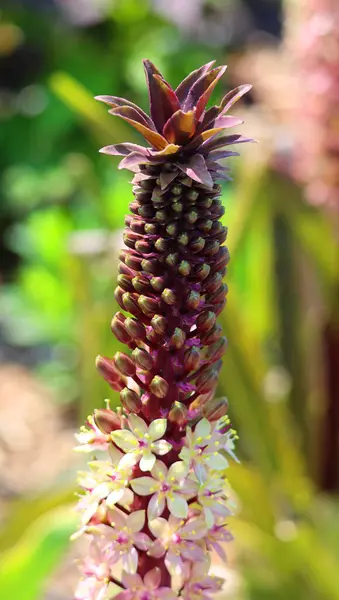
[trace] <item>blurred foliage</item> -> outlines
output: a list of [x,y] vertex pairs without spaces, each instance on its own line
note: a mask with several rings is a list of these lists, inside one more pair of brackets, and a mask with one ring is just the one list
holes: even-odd
[[[95,374],[94,361],[96,353],[113,355],[118,346],[108,326],[116,307],[113,294],[123,221],[130,195],[128,175],[116,169],[117,162],[96,154],[100,145],[134,139],[132,131],[108,116],[105,109],[91,99],[94,94],[111,93],[132,98],[138,105],[147,106],[141,62],[144,55],[155,61],[173,83],[180,80],[189,71],[212,58],[224,61],[229,48],[219,40],[221,21],[240,3],[208,1],[196,34],[185,22],[182,27],[158,8],[164,3],[133,0],[111,1],[95,20],[73,24],[55,3],[30,2],[30,8],[14,1],[3,11],[0,26],[0,72],[3,82],[0,94],[1,198],[3,244],[0,335],[7,344],[29,353],[39,374],[44,377],[60,402],[71,402],[82,419],[109,394],[109,387]],[[324,215],[302,203],[302,191],[286,178],[271,171],[266,164],[252,161],[250,154],[235,167],[235,181],[224,193],[232,259],[227,279],[230,290],[228,306],[220,319],[230,344],[220,379],[219,393],[229,396],[232,418],[240,433],[240,454],[244,463],[232,468],[230,475],[241,509],[232,524],[236,534],[237,562],[245,587],[234,600],[339,599],[339,513],[335,500],[319,494],[313,481],[322,452],[318,423],[326,391],[320,374],[312,372],[319,356],[321,319],[335,308],[338,282],[336,245],[331,225]],[[24,498],[11,502],[0,535],[0,587],[4,597],[26,600],[42,599],[44,581],[63,556],[74,522],[69,509],[72,490],[54,490],[38,498]]]

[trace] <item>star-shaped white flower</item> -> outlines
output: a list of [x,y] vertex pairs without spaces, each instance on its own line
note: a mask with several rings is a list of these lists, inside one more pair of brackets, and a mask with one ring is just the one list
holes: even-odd
[[155,419],[148,427],[143,419],[133,413],[128,416],[128,423],[130,430],[117,430],[111,433],[112,438],[116,445],[125,452],[125,456],[121,459],[120,464],[122,467],[135,465],[140,461],[139,467],[143,471],[151,471],[156,461],[156,455],[164,455],[168,453],[172,447],[170,443],[163,439],[161,439],[165,432],[167,427],[167,419]]
[[185,445],[178,456],[186,463],[188,467],[192,467],[199,481],[203,481],[206,476],[207,470],[211,470],[219,471],[228,468],[228,460],[218,451],[223,449],[224,435],[214,430],[211,423],[204,418],[195,426],[194,433],[189,426],[186,432]]
[[196,487],[193,481],[187,478],[187,468],[183,461],[179,461],[172,464],[168,470],[166,466],[162,461],[157,460],[151,472],[152,477],[147,476],[138,478],[131,481],[131,488],[139,495],[144,496],[153,495],[148,504],[147,514],[150,521],[162,515],[166,505],[171,514],[178,518],[186,518],[188,514],[188,506],[187,499],[193,497]]

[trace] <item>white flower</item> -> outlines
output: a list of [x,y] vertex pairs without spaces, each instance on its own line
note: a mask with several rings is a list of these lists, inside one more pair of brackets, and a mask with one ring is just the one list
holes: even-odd
[[80,433],[75,435],[75,436],[80,445],[75,448],[76,451],[83,452],[92,452],[96,450],[107,450],[110,440],[110,436],[102,432],[96,425],[94,419],[91,414],[87,419],[87,427],[83,426],[80,429]]
[[155,419],[148,427],[144,420],[134,414],[128,415],[128,423],[130,430],[117,430],[111,433],[112,438],[116,445],[124,451],[125,455],[119,463],[123,466],[131,466],[136,464],[140,461],[140,469],[143,471],[151,471],[156,461],[156,455],[166,455],[172,447],[170,443],[163,439],[160,439],[165,433],[167,426],[167,419]]
[[162,515],[166,505],[171,514],[179,518],[186,518],[188,514],[188,507],[187,498],[194,496],[196,486],[192,480],[186,479],[187,473],[187,468],[182,461],[175,462],[168,470],[163,461],[157,460],[151,472],[152,477],[147,476],[138,478],[131,481],[131,488],[139,495],[144,496],[153,495],[148,504],[147,513],[150,521]]
[[207,477],[204,477],[203,481],[199,482],[196,493],[197,497],[197,501],[190,505],[190,508],[197,509],[203,513],[207,527],[210,528],[214,525],[217,519],[231,515],[232,512],[227,503],[227,498],[225,494],[225,480],[218,477],[216,473],[210,472]]
[[225,436],[217,431],[213,431],[212,425],[207,419],[203,418],[196,426],[193,433],[189,426],[186,432],[185,445],[178,456],[186,463],[188,467],[192,467],[199,481],[203,481],[208,469],[212,469],[217,471],[226,469],[228,466],[228,462],[224,456],[218,451],[223,449],[223,445]]

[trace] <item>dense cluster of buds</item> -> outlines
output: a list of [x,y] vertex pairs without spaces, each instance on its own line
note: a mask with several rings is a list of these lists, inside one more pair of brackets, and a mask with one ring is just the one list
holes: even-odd
[[230,256],[224,244],[228,232],[219,220],[224,211],[221,201],[219,179],[228,179],[227,170],[218,160],[237,154],[224,147],[250,140],[238,135],[219,135],[226,128],[240,123],[239,119],[224,114],[251,86],[242,86],[228,93],[219,105],[206,110],[208,100],[225,67],[212,68],[212,62],[190,74],[174,92],[151,62],[145,61],[152,118],[126,99],[107,96],[97,98],[113,107],[110,112],[124,119],[140,131],[152,147],[147,148],[127,143],[101,149],[104,153],[123,156],[120,167],[132,170],[134,200],[130,205],[131,214],[126,217],[124,239],[127,248],[120,253],[118,285],[114,294],[122,310],[112,320],[112,332],[130,351],[116,353],[113,359],[99,356],[96,367],[112,388],[120,393],[122,408],[115,412],[109,408],[96,410],[78,436],[79,449],[95,453],[103,451],[106,455],[89,463],[90,471],[80,474],[80,484],[84,491],[79,502],[82,519],[80,532],[91,539],[91,551],[84,564],[84,574],[75,596],[77,600],[101,600],[109,596],[109,587],[113,582],[122,588],[116,600],[150,600],[161,599],[208,600],[221,586],[223,581],[208,574],[212,548],[224,558],[222,543],[231,539],[226,522],[233,509],[226,474],[229,456],[236,460],[233,449],[236,436],[227,417],[227,400],[214,398],[222,356],[227,343],[216,320],[226,303],[227,286],[222,282]]
[[338,102],[339,92],[339,2],[335,0],[303,0],[292,15],[297,13],[299,26],[295,26],[290,48],[291,54],[294,58],[298,80],[295,86],[299,102],[297,109],[299,138],[296,150],[296,159],[297,175],[306,185],[307,198],[312,204],[325,205],[332,209],[339,210],[339,106]]

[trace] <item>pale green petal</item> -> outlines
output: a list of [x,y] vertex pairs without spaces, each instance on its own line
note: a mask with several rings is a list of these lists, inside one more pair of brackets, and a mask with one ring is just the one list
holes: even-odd
[[155,455],[150,452],[146,452],[142,457],[139,464],[141,471],[145,472],[147,471],[151,471],[155,463],[156,458]]
[[125,430],[118,430],[111,433],[111,436],[114,442],[122,449],[127,452],[134,450],[138,447],[138,441],[132,432]]
[[130,414],[128,417],[128,421],[130,428],[137,438],[141,438],[142,437],[147,433],[148,429],[146,424],[145,421],[138,416],[134,414]]
[[155,464],[152,470],[152,476],[156,479],[162,481],[164,481],[167,477],[168,470],[166,466],[162,461],[158,460],[156,460]]
[[209,456],[206,460],[206,462],[210,468],[217,470],[222,470],[227,469],[229,465],[227,459],[219,453],[216,452]]
[[159,517],[149,522],[149,529],[156,539],[161,539],[164,534],[168,531],[168,521],[161,517]]
[[165,440],[159,440],[154,442],[153,442],[151,447],[154,452],[159,455],[164,455],[168,453],[171,450],[172,446],[170,443]]
[[152,497],[149,502],[147,509],[147,514],[149,522],[150,521],[152,521],[158,517],[162,514],[165,508],[165,499],[163,494],[156,493]]
[[124,494],[124,490],[122,489],[120,490],[115,490],[111,492],[108,496],[106,500],[106,503],[109,508],[111,508],[117,503],[120,501]]
[[171,480],[173,478],[179,481],[180,480],[185,478],[187,474],[188,470],[187,465],[182,461],[177,461],[170,466],[168,473],[168,479]]
[[108,449],[109,456],[114,466],[116,466],[119,462],[123,455],[122,454],[112,443],[110,443]]
[[195,438],[199,437],[206,438],[211,432],[211,425],[209,421],[207,419],[203,418],[204,419],[200,420],[196,427],[194,432],[195,436]]
[[150,425],[148,429],[148,433],[152,441],[155,440],[162,438],[166,430],[167,426],[167,420],[165,419],[155,419]]
[[128,515],[126,523],[127,527],[130,528],[133,533],[139,532],[143,527],[145,522],[145,512],[144,510],[140,510],[134,512],[129,515]]
[[188,448],[187,447],[183,447],[179,455],[179,459],[180,457],[186,464],[190,464],[191,460],[191,454]]
[[144,476],[133,480],[129,483],[136,494],[143,496],[151,495],[155,491],[155,487],[158,483],[151,477]]
[[167,505],[169,510],[171,514],[178,518],[186,518],[188,514],[188,505],[186,500],[178,494],[173,493],[171,498],[167,498]]

